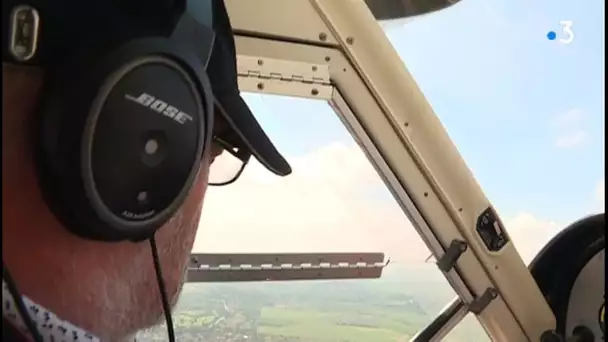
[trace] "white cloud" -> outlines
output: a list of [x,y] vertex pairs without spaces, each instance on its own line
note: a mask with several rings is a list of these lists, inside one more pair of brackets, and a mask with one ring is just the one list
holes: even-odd
[[[521,212],[514,217],[505,221],[505,225],[517,250],[522,256],[525,262],[529,263],[545,244],[560,231],[573,222],[557,222],[545,219],[540,219],[527,212]],[[576,219],[582,218],[588,214],[594,214],[605,211],[605,184],[603,179],[597,183],[593,196],[593,199],[595,203],[594,208],[588,213],[579,215]]]
[[[557,222],[545,219],[540,219],[527,212],[521,212],[514,217],[505,221],[506,226],[517,250],[521,254],[524,261],[529,262],[552,237],[573,222]],[[593,193],[594,207],[589,213],[582,214],[575,219],[583,218],[587,214],[594,214],[605,211],[605,183],[603,179],[598,182]]]
[[561,148],[575,148],[581,146],[585,144],[589,141],[589,134],[584,130],[580,129],[575,131],[563,133],[556,138],[554,143],[556,147]]
[[[252,163],[237,182],[227,187],[210,188],[206,199],[198,235],[193,252],[374,252],[383,251],[392,256],[398,252],[402,259],[423,261],[428,254],[426,248],[406,217],[392,198],[358,146],[334,143],[304,156],[290,159],[294,171],[292,175],[282,178],[274,176],[257,163]],[[384,189],[382,197],[376,193]]]
[[553,122],[553,126],[556,132],[556,137],[554,141],[555,147],[562,148],[574,148],[579,147],[587,143],[590,139],[588,132],[583,127],[585,117],[583,111],[578,108],[573,108],[557,116]]
[[584,116],[583,111],[579,108],[573,108],[561,114],[555,119],[554,124],[557,128],[562,128],[560,129],[569,128],[574,125],[574,126],[579,127],[584,120]]
[[510,219],[506,219],[504,223],[515,246],[525,262],[529,263],[545,245],[552,238],[561,230],[567,226],[562,223],[558,223],[550,220],[540,219],[527,212],[521,212]]
[[[384,252],[394,260],[423,263],[430,253],[407,218],[389,194],[365,156],[357,146],[334,143],[304,156],[290,159],[294,170],[293,175],[283,178],[272,175],[257,163],[251,164],[238,182],[226,187],[210,188],[203,211],[203,215],[193,252],[240,253],[318,252]],[[506,219],[505,223],[516,246],[526,261],[530,260],[536,253],[563,225],[547,220],[538,219],[529,213],[523,212],[510,219]]]

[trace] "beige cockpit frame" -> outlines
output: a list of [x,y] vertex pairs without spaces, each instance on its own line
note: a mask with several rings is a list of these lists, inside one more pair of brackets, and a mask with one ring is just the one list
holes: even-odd
[[491,338],[496,341],[539,341],[542,333],[555,328],[555,318],[523,261],[510,241],[497,252],[489,252],[476,231],[476,223],[481,213],[491,206],[440,122],[363,0],[225,0],[234,29],[238,58],[239,84],[242,91],[269,93],[323,99],[329,101],[375,167],[435,257],[440,260],[454,241],[464,242],[468,248],[456,259],[454,267],[446,269],[444,273],[460,297],[464,314],[483,300],[485,305],[474,311]]

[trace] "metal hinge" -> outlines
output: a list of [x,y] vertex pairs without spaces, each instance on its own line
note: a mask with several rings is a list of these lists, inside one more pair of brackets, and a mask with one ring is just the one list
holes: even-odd
[[268,58],[247,56],[239,55],[237,65],[238,69],[239,87],[241,91],[299,97],[311,99],[318,99],[328,101],[332,99],[334,88],[330,83],[330,74],[328,65],[283,60]]
[[494,288],[487,288],[481,296],[476,298],[470,303],[468,307],[469,311],[477,315],[479,315],[492,301],[498,297],[498,291]]
[[258,58],[250,56],[239,56],[237,66],[239,77],[251,77],[268,80],[276,80],[308,84],[326,85],[330,85],[330,77],[328,65],[323,65],[268,58]]
[[188,268],[188,282],[225,281],[250,281],[281,280],[324,279],[373,278],[380,277],[382,270],[389,263],[384,258],[384,253],[331,253],[327,254],[193,254]]

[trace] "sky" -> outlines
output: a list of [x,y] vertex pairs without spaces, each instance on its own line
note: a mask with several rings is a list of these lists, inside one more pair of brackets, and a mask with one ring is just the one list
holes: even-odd
[[[511,0],[464,0],[446,10],[414,19],[404,24],[393,23],[385,26],[385,32],[441,121],[488,197],[497,209],[522,256],[527,262],[555,234],[573,221],[591,213],[604,212],[604,1],[571,2]],[[269,135],[293,166],[293,174],[284,178],[276,177],[252,161],[236,184],[208,190],[193,252],[292,252],[383,251],[394,259],[408,263],[423,263],[430,253],[327,102],[256,94],[244,94],[245,99]],[[546,33],[555,30],[559,39],[564,37],[559,24],[561,20],[572,20],[573,40],[569,45],[549,40]]]

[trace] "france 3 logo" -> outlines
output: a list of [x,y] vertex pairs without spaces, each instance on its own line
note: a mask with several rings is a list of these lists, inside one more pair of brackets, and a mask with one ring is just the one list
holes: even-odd
[[556,39],[559,43],[566,44],[570,44],[574,40],[573,23],[572,21],[562,20],[564,21],[559,21],[560,30],[556,31],[549,31],[547,34],[547,38],[552,41]]

